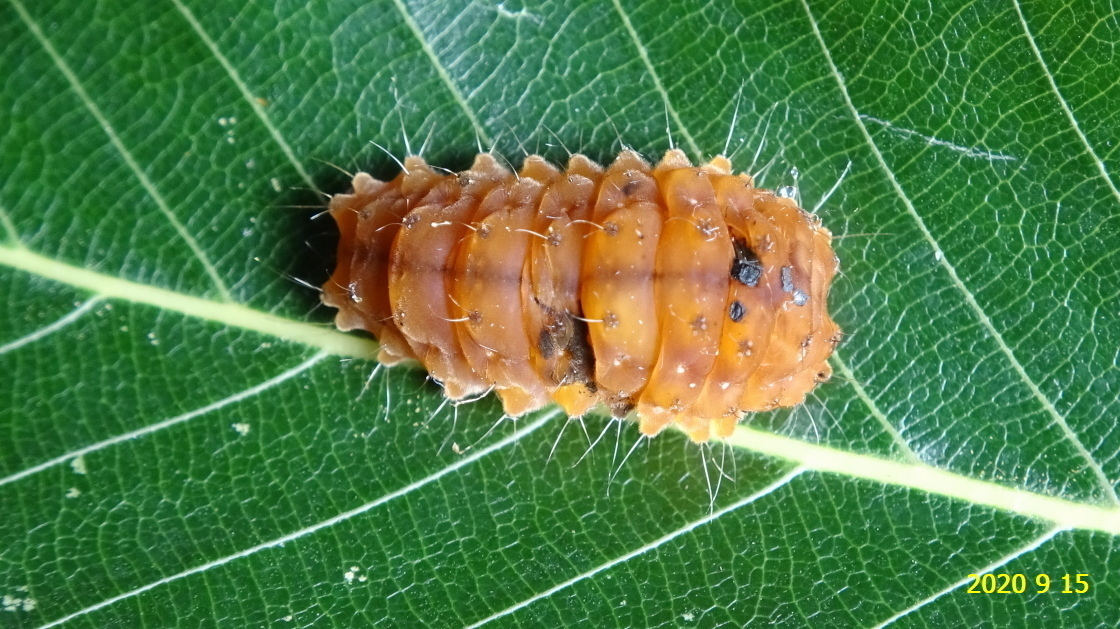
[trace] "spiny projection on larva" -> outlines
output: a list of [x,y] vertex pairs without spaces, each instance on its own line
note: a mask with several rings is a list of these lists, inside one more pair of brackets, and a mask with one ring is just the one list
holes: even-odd
[[418,156],[408,156],[399,175],[386,183],[360,172],[353,179],[353,193],[333,196],[329,210],[339,226],[338,266],[321,292],[324,303],[338,309],[336,324],[341,330],[368,330],[380,341],[379,361],[387,366],[414,359],[456,400],[494,390],[512,417],[556,402],[571,416],[581,416],[600,404],[616,417],[636,416],[642,432],[651,436],[674,424],[697,442],[728,436],[744,413],[796,405],[832,372],[826,361],[841,337],[827,310],[828,287],[838,267],[829,231],[791,199],[755,187],[749,174],[735,174],[724,156],[694,167],[682,151],[673,149],[652,167],[633,151],[624,151],[605,169],[580,154],[572,156],[563,172],[534,155],[515,174],[483,152],[468,171],[439,173]]

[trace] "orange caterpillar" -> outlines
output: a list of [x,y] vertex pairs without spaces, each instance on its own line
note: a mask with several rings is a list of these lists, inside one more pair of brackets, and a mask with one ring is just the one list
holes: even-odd
[[582,415],[601,402],[618,418],[635,412],[642,432],[651,436],[674,423],[697,442],[729,435],[743,413],[799,404],[809,391],[832,374],[826,360],[841,337],[827,310],[827,294],[838,265],[827,229],[790,199],[756,188],[748,174],[734,175],[724,156],[695,168],[680,150],[671,150],[652,168],[634,152],[624,150],[606,170],[582,155],[573,155],[563,173],[538,156],[527,157],[519,174],[511,173],[488,154],[478,155],[469,171],[441,175],[416,156],[406,158],[402,174],[384,183],[362,172],[353,178],[353,193],[333,196],[329,208],[340,229],[337,269],[323,287],[322,302],[339,309],[335,322],[341,330],[366,329],[380,340],[379,361],[387,365],[417,359],[453,400],[495,389],[509,415],[516,416],[555,402],[571,416]]

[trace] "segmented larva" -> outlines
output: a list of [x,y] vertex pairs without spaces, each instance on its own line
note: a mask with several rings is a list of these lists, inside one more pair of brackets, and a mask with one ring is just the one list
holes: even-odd
[[508,415],[517,416],[555,401],[571,416],[580,416],[601,402],[618,418],[634,413],[644,434],[654,435],[674,423],[697,442],[729,435],[743,413],[799,404],[809,391],[832,374],[826,360],[841,337],[827,310],[827,293],[838,264],[828,230],[792,200],[755,187],[749,174],[734,174],[723,156],[695,168],[680,150],[671,150],[652,168],[636,153],[624,150],[606,170],[582,155],[573,155],[563,173],[538,156],[527,157],[519,174],[511,173],[488,154],[478,155],[469,171],[439,174],[417,156],[407,157],[402,174],[384,183],[363,172],[353,178],[353,193],[333,196],[329,208],[340,229],[337,269],[323,287],[322,302],[339,310],[335,322],[341,330],[366,329],[380,340],[379,361],[387,365],[417,359],[453,400],[495,389]]

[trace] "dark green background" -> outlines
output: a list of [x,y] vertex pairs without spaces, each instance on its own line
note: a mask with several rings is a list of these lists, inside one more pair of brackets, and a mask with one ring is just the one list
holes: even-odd
[[[739,169],[774,162],[761,181],[769,187],[792,184],[795,167],[805,205],[813,208],[851,162],[851,172],[818,213],[835,234],[842,267],[830,300],[847,337],[836,362],[840,374],[796,410],[757,418],[754,425],[844,453],[869,454],[993,481],[1016,495],[1040,494],[1114,509],[1119,468],[1120,261],[1120,15],[1086,0],[922,3],[730,2],[258,2],[0,1],[0,225],[3,242],[71,265],[215,301],[229,299],[309,326],[330,324],[314,293],[289,278],[320,282],[332,264],[330,220],[310,221],[320,191],[343,191],[348,178],[326,163],[391,176],[395,166],[371,141],[404,155],[403,132],[433,163],[461,169],[480,143],[517,162],[524,148],[563,161],[567,147],[606,160],[624,143],[654,158],[674,141],[695,157],[719,154],[728,138]],[[69,626],[462,626],[501,612],[575,578],[573,584],[494,620],[493,626],[871,626],[912,607],[894,626],[1115,626],[1120,620],[1117,538],[1104,531],[1053,530],[1050,522],[938,493],[807,469],[775,486],[796,464],[738,448],[701,450],[670,433],[638,448],[615,478],[615,430],[576,466],[588,441],[571,425],[547,458],[564,420],[502,422],[491,399],[452,412],[418,370],[382,370],[361,394],[374,363],[331,356],[273,387],[164,429],[87,453],[83,475],[67,462],[24,476],[31,466],[233,396],[312,358],[318,348],[143,305],[108,298],[43,338],[0,352],[0,598],[0,627],[34,627],[76,613]],[[0,348],[73,312],[91,293],[29,273],[0,266]],[[975,595],[950,586],[992,564],[1007,572],[1091,575],[1090,594]],[[713,456],[735,480],[721,482],[714,520],[671,534],[709,517]],[[422,480],[505,439],[506,443],[427,483]],[[618,443],[620,459],[638,436],[627,424]],[[330,519],[376,501],[370,509],[339,521]],[[283,545],[237,554],[290,535]],[[588,420],[593,438],[606,424]]]

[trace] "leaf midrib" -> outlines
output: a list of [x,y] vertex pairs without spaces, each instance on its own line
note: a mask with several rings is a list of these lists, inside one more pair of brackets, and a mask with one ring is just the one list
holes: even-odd
[[79,267],[42,255],[24,247],[0,246],[0,265],[5,266],[87,291],[95,296],[137,303],[183,314],[194,318],[256,332],[283,340],[314,347],[335,355],[359,358],[373,358],[378,345],[373,341],[309,323],[296,321],[261,311],[236,303],[215,301],[104,274]]
[[[933,493],[1053,523],[1064,528],[1099,531],[1120,536],[1120,509],[1083,503],[971,478],[920,462],[900,462],[819,445],[740,425],[727,443],[744,449],[793,462],[809,470],[830,473]],[[241,305],[213,301],[99,273],[64,263],[26,249],[0,246],[0,265],[62,283],[102,297],[146,305],[221,324],[244,329],[313,347],[332,354],[371,359],[377,347],[373,341],[277,316]]]

